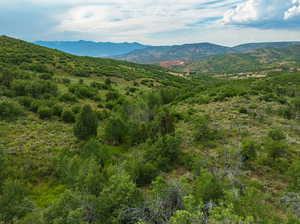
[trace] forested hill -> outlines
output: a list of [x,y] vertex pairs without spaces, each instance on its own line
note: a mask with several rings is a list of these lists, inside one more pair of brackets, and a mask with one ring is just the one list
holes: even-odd
[[163,46],[149,47],[144,49],[136,50],[132,51],[127,54],[116,57],[125,60],[140,63],[155,63],[179,60],[185,63],[189,63],[194,62],[205,59],[212,56],[220,56],[235,53],[246,53],[255,50],[265,48],[278,48],[291,46],[300,45],[300,42],[269,42],[265,43],[254,43],[244,44],[233,47],[229,47],[208,43],[187,44],[181,45],[167,46]]
[[140,63],[155,63],[163,61],[180,60],[188,62],[195,61],[205,58],[216,55],[222,55],[227,53],[231,53],[236,52],[228,47],[226,47],[209,43],[200,43],[198,44],[189,44],[169,46],[163,46],[151,47],[139,50],[136,50],[125,55],[118,56],[118,58],[129,61]]
[[202,75],[182,78],[170,74],[160,67],[134,64],[115,60],[80,57],[6,37],[0,37],[0,224],[220,224],[300,224],[299,206],[300,202],[300,71],[268,73],[267,77],[237,79]]
[[193,71],[199,74],[225,74],[245,72],[259,72],[259,71],[279,69],[288,70],[292,69],[293,70],[300,68],[300,45],[294,45],[292,46],[276,48],[264,48],[251,51],[247,53],[231,54],[220,56],[211,57],[197,62],[194,62],[184,67],[177,67],[181,71]]
[[79,41],[37,41],[33,43],[50,48],[59,50],[76,55],[81,56],[104,57],[112,57],[118,55],[125,54],[135,50],[142,49],[149,47],[149,46],[136,43],[118,43],[104,42],[100,42],[86,41],[83,40]]
[[75,56],[64,52],[43,47],[20,40],[4,36],[0,36],[0,62],[4,67],[9,66],[15,66],[19,69],[24,70],[34,71],[42,73],[44,72],[57,73],[61,72],[80,77],[97,76],[107,76],[122,77],[128,79],[132,79],[140,77],[149,77],[163,79],[167,79],[169,78],[174,79],[175,77],[168,74],[166,70],[154,65],[141,65],[128,62],[111,59],[86,57]]

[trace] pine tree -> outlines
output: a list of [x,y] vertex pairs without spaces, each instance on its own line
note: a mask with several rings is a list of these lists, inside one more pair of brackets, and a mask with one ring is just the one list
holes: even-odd
[[95,113],[92,109],[90,105],[85,105],[82,109],[76,121],[74,128],[74,135],[80,140],[87,140],[93,137],[96,137],[97,135],[97,128],[98,126],[97,117]]

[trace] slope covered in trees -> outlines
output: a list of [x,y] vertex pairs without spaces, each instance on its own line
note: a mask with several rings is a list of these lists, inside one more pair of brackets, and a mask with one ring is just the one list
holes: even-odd
[[[154,66],[145,66],[116,61],[77,57],[5,37],[0,40],[0,223],[19,224],[126,224],[189,224],[254,223],[299,224],[300,182],[299,152],[300,146],[299,125],[300,103],[300,73],[282,72],[260,79],[229,80],[203,76],[186,79],[172,76]],[[80,68],[83,72],[79,75],[75,72]]]
[[247,72],[252,72],[268,70],[281,69],[286,70],[299,68],[300,56],[300,45],[296,45],[294,46],[285,47],[279,48],[264,48],[251,51],[247,53],[237,54],[227,54],[227,55],[211,57],[200,61],[191,63],[185,67],[178,67],[178,70],[183,71],[193,71],[199,74],[217,74]]

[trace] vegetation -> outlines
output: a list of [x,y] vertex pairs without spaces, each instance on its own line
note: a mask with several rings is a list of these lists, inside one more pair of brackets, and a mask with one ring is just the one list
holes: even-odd
[[176,68],[176,70],[181,71],[193,71],[199,74],[224,74],[249,73],[255,73],[267,70],[267,71],[278,70],[297,70],[299,67],[300,56],[299,53],[300,45],[296,45],[294,46],[290,46],[278,48],[267,48],[257,49],[249,52],[243,53],[236,53],[210,57],[199,61],[195,61],[191,63],[186,66]]
[[203,76],[183,78],[170,75],[164,70],[154,66],[139,65],[108,59],[78,57],[6,37],[0,37],[0,223],[17,224],[124,224],[138,224],[245,223],[296,224],[300,222],[300,157],[299,114],[300,72],[272,72],[262,78],[231,79]]

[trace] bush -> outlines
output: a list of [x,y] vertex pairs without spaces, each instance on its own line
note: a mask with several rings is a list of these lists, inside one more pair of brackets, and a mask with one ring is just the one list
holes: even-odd
[[126,140],[127,128],[124,122],[119,118],[113,118],[109,120],[104,130],[104,135],[105,141],[109,144],[113,145],[117,145],[124,144]]
[[66,109],[62,112],[61,117],[64,122],[71,123],[75,122],[75,116],[73,112],[69,109]]
[[24,111],[23,110],[18,104],[10,102],[4,101],[0,101],[0,119],[4,120],[9,119],[13,119],[17,117],[18,116],[23,115]]
[[107,93],[106,96],[106,100],[108,101],[117,100],[119,98],[119,94],[117,92],[111,91]]
[[51,117],[53,113],[52,109],[47,106],[40,106],[38,109],[37,113],[38,113],[40,118],[42,119],[46,119],[51,118]]
[[253,161],[256,159],[257,155],[257,150],[258,152],[260,147],[254,140],[248,139],[247,139],[242,142],[242,150],[241,152],[242,158],[244,162]]
[[18,100],[19,104],[20,104],[25,107],[28,108],[30,108],[33,101],[33,98],[28,96],[22,96],[18,98]]
[[63,106],[60,104],[55,104],[53,107],[53,115],[60,117],[63,111]]
[[91,99],[97,95],[98,91],[83,84],[79,84],[77,85],[73,85],[69,87],[69,91],[75,95],[80,98],[91,98]]
[[283,141],[274,140],[272,139],[268,139],[264,144],[265,149],[269,156],[274,161],[279,158],[282,157],[287,154],[287,150],[288,148],[287,144]]
[[286,139],[286,137],[282,130],[278,129],[272,129],[274,130],[270,130],[268,134],[268,138],[269,137],[273,140],[278,141]]
[[76,102],[78,101],[75,95],[74,95],[70,93],[65,93],[59,97],[59,100],[63,102]]
[[78,114],[81,110],[81,106],[77,105],[74,106],[73,105],[71,109],[74,114]]
[[76,123],[74,127],[74,135],[80,140],[88,140],[89,138],[96,137],[97,135],[98,122],[96,114],[92,109],[90,105],[85,105],[82,109],[77,119]]
[[31,96],[37,98],[41,98],[44,94],[48,94],[52,96],[56,96],[58,92],[58,89],[55,83],[51,81],[47,80],[14,80],[12,84],[12,88],[17,96]]
[[218,131],[211,128],[209,124],[209,118],[206,116],[200,116],[195,122],[195,128],[194,137],[196,141],[196,142],[203,143],[207,143],[210,141],[216,140],[216,139],[220,137]]
[[150,161],[158,167],[163,170],[168,170],[174,163],[178,158],[180,153],[180,141],[181,140],[176,137],[168,135],[160,137],[155,143],[154,143],[150,141],[147,143],[147,147],[145,156],[146,160]]

